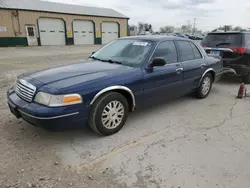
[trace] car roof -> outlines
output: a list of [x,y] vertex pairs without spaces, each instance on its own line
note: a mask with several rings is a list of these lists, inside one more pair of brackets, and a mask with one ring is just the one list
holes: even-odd
[[173,36],[169,36],[155,35],[142,35],[140,36],[132,36],[120,38],[120,40],[125,39],[132,39],[145,40],[156,41],[156,42],[168,40],[179,40],[192,41],[192,40],[185,38]]
[[250,31],[234,31],[222,32],[220,31],[216,32],[217,31],[208,33],[208,35],[211,34],[237,34],[246,33],[250,33]]

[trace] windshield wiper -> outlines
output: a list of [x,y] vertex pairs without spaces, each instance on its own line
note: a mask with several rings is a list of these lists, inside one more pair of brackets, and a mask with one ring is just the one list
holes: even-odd
[[88,58],[91,58],[95,60],[101,61],[105,61],[103,60],[95,57],[95,56],[91,56]]
[[92,57],[92,59],[104,62],[114,63],[118,64],[122,64],[122,62],[111,60],[112,59],[105,60],[97,58],[94,56],[90,56],[91,59]]
[[222,45],[230,45],[232,43],[224,42],[223,43],[219,43],[215,45],[217,46]]
[[106,62],[118,64],[122,64],[122,62],[116,61],[110,59],[106,61]]

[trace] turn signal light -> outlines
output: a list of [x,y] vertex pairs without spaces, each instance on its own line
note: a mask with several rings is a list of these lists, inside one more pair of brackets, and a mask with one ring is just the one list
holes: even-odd
[[81,102],[82,100],[80,96],[78,95],[65,95],[63,98],[63,104],[74,103]]

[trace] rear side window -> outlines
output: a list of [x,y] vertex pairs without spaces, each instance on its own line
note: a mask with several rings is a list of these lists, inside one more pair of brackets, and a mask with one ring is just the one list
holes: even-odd
[[245,46],[249,48],[250,48],[250,34],[245,34],[245,38],[244,36],[245,40]]
[[202,42],[202,44],[208,47],[220,47],[237,46],[241,46],[242,42],[242,34],[240,33],[211,33],[207,35]]
[[202,56],[200,52],[196,46],[191,42],[190,43],[193,49],[195,57],[195,59],[201,59],[202,57]]
[[178,48],[180,52],[181,61],[185,61],[194,60],[195,58],[194,51],[190,43],[191,42],[185,41],[176,41],[176,42],[178,46]]
[[159,57],[164,58],[167,64],[176,63],[177,61],[177,54],[175,45],[173,41],[164,41],[166,42],[161,42],[157,47],[153,56],[153,58],[155,58]]

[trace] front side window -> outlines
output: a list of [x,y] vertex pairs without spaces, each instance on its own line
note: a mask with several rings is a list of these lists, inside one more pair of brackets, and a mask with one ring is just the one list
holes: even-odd
[[165,60],[167,64],[176,63],[177,61],[177,53],[175,45],[173,41],[164,41],[166,42],[161,42],[157,47],[153,55],[153,59],[156,58],[164,58],[164,60]]
[[176,41],[177,44],[180,52],[181,60],[182,61],[187,61],[194,60],[195,58],[194,52],[192,47],[190,43],[191,42],[185,41]]
[[94,58],[98,59],[102,61],[117,62],[123,65],[132,66],[140,66],[140,65],[147,56],[149,53],[151,49],[154,44],[154,42],[145,40],[127,39],[124,39],[120,40],[115,40],[105,46],[91,56],[93,58]]

